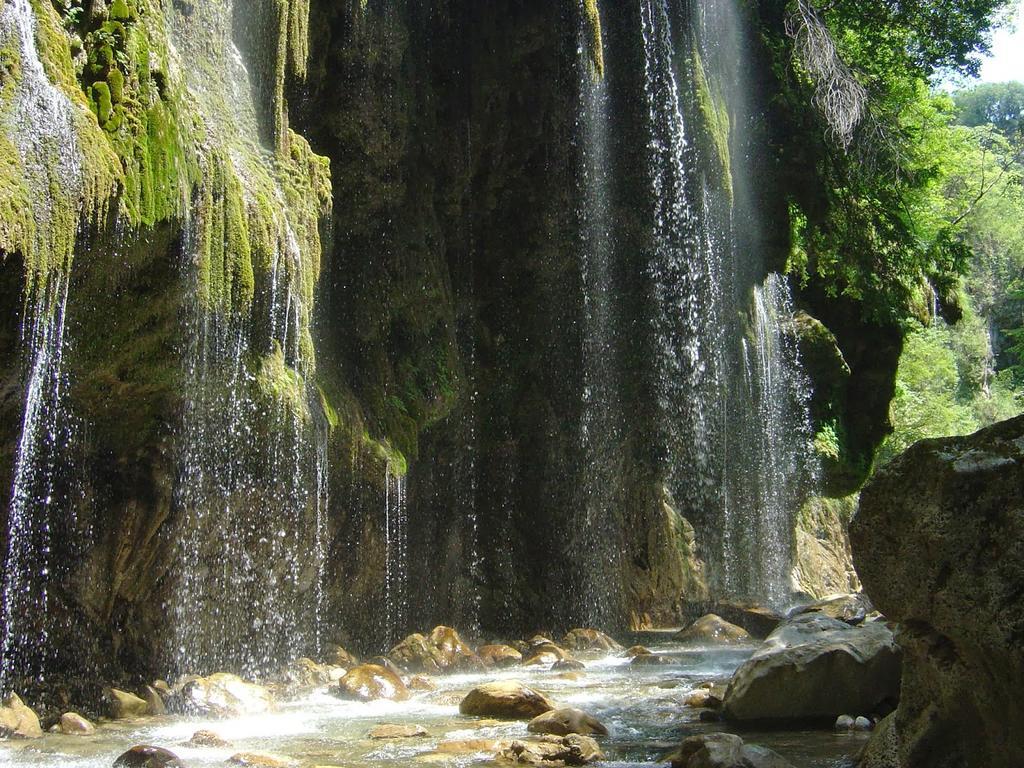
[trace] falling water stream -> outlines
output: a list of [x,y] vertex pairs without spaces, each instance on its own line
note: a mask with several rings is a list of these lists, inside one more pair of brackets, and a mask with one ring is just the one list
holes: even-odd
[[12,674],[30,670],[13,668],[16,648],[45,648],[48,588],[53,529],[59,522],[55,483],[57,465],[70,438],[71,420],[63,404],[66,374],[63,364],[71,263],[71,243],[60,246],[57,232],[76,232],[83,178],[72,103],[47,77],[36,46],[36,21],[30,0],[11,0],[0,7],[0,47],[12,47],[19,54],[21,75],[8,113],[3,117],[5,134],[13,139],[30,193],[35,232],[27,276],[21,328],[25,386],[24,408],[15,457],[8,518],[7,550],[4,561],[0,630],[0,692]]

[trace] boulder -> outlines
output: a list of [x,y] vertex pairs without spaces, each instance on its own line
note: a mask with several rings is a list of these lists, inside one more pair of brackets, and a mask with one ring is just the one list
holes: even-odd
[[131,693],[114,688],[110,688],[105,691],[105,696],[108,714],[113,719],[130,719],[144,716],[148,714],[149,708],[147,701]]
[[425,737],[429,735],[428,731],[421,725],[407,724],[380,724],[372,729],[368,734],[369,738],[376,740]]
[[146,745],[137,745],[120,755],[113,764],[114,768],[185,768],[185,765],[175,754],[164,748]]
[[400,677],[391,671],[381,666],[369,664],[363,664],[352,669],[339,681],[337,686],[330,689],[331,693],[339,698],[363,701],[386,699],[400,701],[407,700],[411,694]]
[[517,681],[499,681],[482,685],[471,690],[461,702],[459,708],[461,714],[471,716],[489,717],[501,719],[532,719],[555,708],[552,702],[542,694]]
[[174,711],[192,715],[199,715],[225,718],[251,714],[260,714],[274,709],[274,699],[269,689],[228,673],[217,673],[206,677],[192,677],[184,680],[168,701],[168,707]]
[[593,716],[581,710],[573,708],[559,708],[539,715],[530,721],[527,728],[530,732],[565,736],[571,734],[596,735],[608,735],[608,729]]
[[858,627],[813,613],[797,617],[776,629],[750,659],[737,670],[729,684],[724,700],[723,715],[731,721],[827,721],[830,725],[839,715],[850,712],[890,712],[899,696],[900,676],[900,657],[892,633],[883,622],[871,622]]
[[3,705],[0,709],[0,739],[34,739],[39,738],[43,735],[39,720],[34,711],[30,708],[15,694],[11,693],[4,701]]
[[866,487],[850,530],[854,559],[865,589],[878,609],[900,625],[898,639],[904,653],[902,695],[894,718],[875,730],[869,750],[875,767],[894,754],[900,768],[1007,768],[1024,765],[1024,548],[1024,417],[1017,417],[969,436],[922,441],[878,471]]
[[747,642],[751,640],[750,634],[743,628],[729,622],[714,614],[707,614],[694,622],[689,626],[675,635],[676,640],[689,643],[701,643],[730,644]]
[[340,645],[328,645],[323,653],[322,663],[329,666],[339,666],[347,669],[358,665],[359,661],[357,657],[349,652]]
[[60,733],[71,735],[87,735],[95,732],[95,726],[88,720],[79,714],[74,712],[68,712],[61,715],[59,726]]
[[606,634],[596,629],[578,628],[569,631],[563,639],[562,646],[571,651],[593,651],[616,652],[623,650],[623,646]]
[[408,681],[407,686],[410,690],[431,691],[436,690],[437,686],[427,677],[420,675],[414,675]]
[[480,658],[486,666],[499,668],[513,666],[522,662],[523,658],[522,654],[514,648],[508,645],[495,644],[482,646],[477,652]]
[[746,745],[740,737],[725,733],[713,733],[687,737],[676,752],[665,758],[675,768],[794,768],[791,764],[776,753],[766,748],[754,745]]
[[195,732],[190,739],[188,745],[196,747],[205,747],[222,748],[231,747],[232,743],[222,737],[216,732],[209,730],[202,729]]

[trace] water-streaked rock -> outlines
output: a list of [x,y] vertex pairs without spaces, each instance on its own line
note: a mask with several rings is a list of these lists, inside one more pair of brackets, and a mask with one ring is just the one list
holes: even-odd
[[459,705],[460,714],[466,715],[504,719],[532,719],[555,708],[553,703],[544,695],[520,682],[510,680],[487,683],[471,690]]

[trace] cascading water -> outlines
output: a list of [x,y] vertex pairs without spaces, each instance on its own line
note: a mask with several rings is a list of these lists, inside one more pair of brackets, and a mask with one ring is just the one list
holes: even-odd
[[756,434],[758,515],[750,522],[759,552],[749,584],[754,593],[766,599],[770,605],[783,606],[788,598],[791,585],[793,522],[796,512],[817,480],[812,428],[809,414],[810,384],[802,369],[795,336],[786,326],[792,322],[794,313],[788,282],[774,272],[753,292],[753,343],[743,340],[743,356],[745,393],[754,405],[757,422],[762,426]]
[[21,334],[25,363],[25,391],[23,417],[14,460],[0,618],[0,691],[4,690],[12,676],[30,671],[18,666],[31,651],[45,650],[48,592],[54,531],[63,515],[54,481],[56,466],[71,437],[71,420],[62,401],[67,378],[63,362],[73,240],[62,239],[60,233],[77,232],[83,185],[83,171],[76,137],[75,106],[48,78],[36,46],[36,21],[30,0],[11,0],[0,7],[0,49],[17,52],[21,69],[12,97],[0,116],[5,135],[13,140],[29,192],[34,236],[26,245],[26,285]]
[[386,614],[385,635],[389,643],[395,642],[405,629],[408,615],[408,530],[407,507],[407,484],[405,475],[395,473],[389,465],[386,470],[385,483],[385,569],[384,598]]
[[719,248],[710,247],[706,218],[701,215],[700,200],[693,201],[695,157],[687,138],[669,8],[666,0],[642,0],[641,11],[649,137],[648,158],[651,194],[654,203],[652,245],[649,267],[657,349],[657,394],[663,422],[660,448],[670,457],[669,478],[672,497],[686,511],[705,509],[718,486],[714,416],[720,396],[722,273]]
[[[179,510],[180,572],[175,604],[177,640],[175,663],[181,670],[239,669],[252,675],[299,651],[316,653],[324,610],[323,572],[326,559],[327,429],[311,379],[315,367],[310,332],[313,290],[319,258],[318,243],[300,245],[284,190],[277,177],[280,160],[258,143],[261,123],[244,57],[231,38],[234,4],[206,2],[187,13],[168,11],[173,43],[182,53],[213,60],[221,71],[214,84],[200,71],[188,70],[186,83],[203,105],[209,122],[204,128],[232,148],[227,157],[205,158],[207,186],[198,191],[184,249],[184,269],[193,301],[186,311],[185,388],[175,503]],[[252,246],[254,265],[248,268],[243,247],[232,244],[232,228],[266,231],[265,244]],[[261,257],[266,274],[247,287],[246,270],[258,270]],[[238,299],[251,290],[250,303]]]
[[[613,258],[609,208],[608,92],[605,77],[596,62],[604,58],[600,31],[589,28],[596,22],[588,16],[585,2],[580,3],[581,26],[577,52],[581,109],[578,120],[582,141],[581,185],[578,215],[581,225],[581,266],[585,321],[583,348],[583,408],[580,431],[581,451],[585,459],[581,492],[582,518],[579,523],[582,550],[593,554],[594,566],[584,570],[580,599],[581,619],[589,626],[612,626],[621,614],[617,605],[620,551],[614,498],[619,409],[614,361],[615,353],[611,263]],[[591,47],[601,44],[599,60]]]

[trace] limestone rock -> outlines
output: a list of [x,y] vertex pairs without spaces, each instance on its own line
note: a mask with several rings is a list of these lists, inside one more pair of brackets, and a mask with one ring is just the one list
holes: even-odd
[[729,622],[714,614],[708,614],[694,621],[690,626],[675,634],[675,639],[689,643],[707,643],[730,644],[747,642],[751,640],[750,634],[742,628]]
[[773,632],[785,619],[782,615],[768,608],[762,606],[723,602],[714,604],[710,612],[728,622],[744,629],[754,638],[763,639]]
[[437,689],[437,686],[429,678],[422,675],[414,675],[408,681],[407,686],[410,690],[429,691],[433,691]]
[[763,747],[745,744],[741,738],[732,734],[722,733],[713,733],[687,737],[676,752],[664,759],[675,768],[793,768],[791,764],[776,753]]
[[480,647],[477,652],[479,656],[486,666],[499,668],[511,666],[521,663],[523,659],[522,654],[514,648],[508,645],[495,644]]
[[670,665],[676,663],[676,660],[669,656],[652,653],[635,655],[630,662],[631,666],[647,666]]
[[571,734],[596,735],[608,735],[608,729],[593,716],[581,710],[573,708],[560,708],[543,713],[530,721],[526,729],[531,732],[565,736]]
[[622,646],[608,635],[596,629],[584,628],[577,628],[569,631],[563,639],[562,646],[571,651],[594,651],[617,652],[623,650]]
[[332,666],[339,666],[347,669],[358,665],[359,661],[357,657],[349,652],[340,645],[328,645],[324,653],[322,660],[325,665]]
[[114,768],[185,768],[185,765],[175,754],[164,748],[146,745],[137,745],[120,755],[113,764]]
[[865,488],[850,530],[855,562],[871,600],[890,619],[900,623],[898,638],[904,652],[902,696],[894,719],[875,730],[869,751],[878,766],[883,755],[895,753],[902,768],[1009,768],[1024,765],[1024,558],[1024,417],[1019,417],[968,436],[921,441],[879,471]]
[[194,715],[203,715],[217,717],[235,717],[248,714],[259,714],[270,711],[274,708],[274,699],[269,689],[228,673],[218,673],[205,677],[194,677],[185,680],[168,702],[172,710]]
[[817,599],[833,594],[857,592],[862,588],[853,565],[848,533],[848,524],[857,508],[857,495],[841,498],[812,497],[803,504],[797,516],[793,575],[799,589]]
[[586,665],[578,660],[572,659],[563,659],[555,662],[551,667],[552,671],[581,671],[586,669]]
[[95,732],[95,726],[88,720],[79,714],[74,712],[68,712],[61,715],[59,726],[60,733],[72,735],[87,735]]
[[141,717],[148,714],[149,706],[147,701],[131,693],[114,688],[106,690],[106,700],[109,716],[113,719],[127,719]]
[[400,677],[391,671],[379,665],[365,664],[353,668],[339,681],[337,686],[331,689],[331,693],[340,698],[367,701],[386,699],[400,701],[407,700],[410,695],[409,690]]
[[38,717],[16,694],[12,693],[4,701],[3,705],[0,709],[0,738],[7,739],[33,739],[42,737],[42,731]]
[[499,681],[482,685],[470,691],[460,704],[459,710],[462,715],[488,717],[503,719],[531,719],[555,708],[552,702],[542,694],[517,681]]
[[737,721],[803,721],[826,720],[830,723],[843,713],[890,711],[898,698],[900,683],[900,658],[892,633],[882,622],[873,622],[857,627],[817,614],[805,614],[781,625],[734,675],[726,692],[723,710],[726,719]]
[[429,735],[427,730],[422,725],[404,724],[382,724],[373,728],[369,733],[369,738],[377,740],[392,739],[425,737]]

